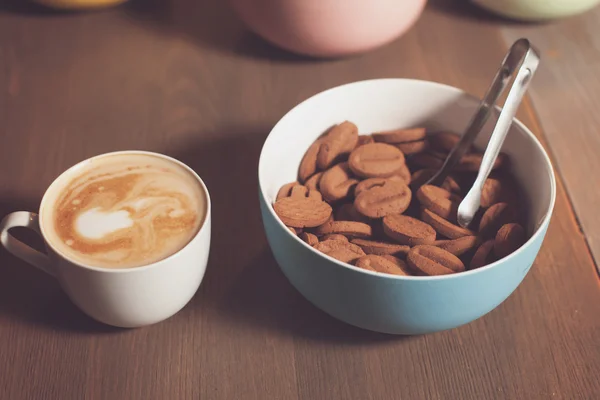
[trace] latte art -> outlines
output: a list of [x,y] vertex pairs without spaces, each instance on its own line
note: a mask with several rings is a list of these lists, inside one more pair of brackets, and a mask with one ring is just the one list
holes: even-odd
[[65,186],[56,199],[53,214],[53,229],[59,244],[60,250],[87,265],[112,268],[126,268],[144,265],[158,261],[178,251],[190,241],[198,230],[205,216],[205,200],[200,185],[187,170],[165,159],[146,155],[127,155],[102,158],[82,171]]

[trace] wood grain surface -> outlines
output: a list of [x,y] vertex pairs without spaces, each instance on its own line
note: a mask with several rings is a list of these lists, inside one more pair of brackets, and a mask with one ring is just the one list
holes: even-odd
[[[342,83],[378,77],[405,77],[427,79],[455,85],[481,97],[507,48],[500,27],[469,7],[447,1],[432,1],[414,29],[395,42],[367,54],[340,60],[312,60],[288,54],[269,46],[245,31],[220,0],[152,0],[94,13],[55,13],[16,4],[3,4],[0,13],[0,216],[15,210],[35,210],[47,185],[64,169],[89,156],[117,149],[145,149],[173,155],[192,166],[206,181],[214,204],[212,249],[207,273],[198,294],[179,314],[157,325],[135,330],[114,329],[92,321],[73,306],[53,279],[0,250],[0,399],[405,399],[594,399],[600,391],[600,286],[586,240],[577,222],[560,178],[555,212],[544,244],[532,270],[517,290],[494,311],[472,323],[453,330],[424,336],[396,337],[359,330],[332,319],[305,301],[279,271],[264,237],[257,201],[257,163],[261,146],[272,125],[290,108],[312,94]],[[528,100],[518,115],[545,142],[552,137],[540,126]],[[559,169],[572,161],[554,151]],[[568,187],[574,185],[567,173],[562,173]],[[541,79],[533,84],[540,91]]]

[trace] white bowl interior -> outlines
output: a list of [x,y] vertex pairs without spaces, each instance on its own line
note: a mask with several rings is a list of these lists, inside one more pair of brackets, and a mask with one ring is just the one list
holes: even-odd
[[[406,79],[379,79],[353,83],[334,88],[318,94],[301,103],[285,115],[272,130],[264,145],[259,162],[259,179],[260,189],[268,203],[272,203],[281,185],[297,179],[298,166],[306,150],[315,139],[333,125],[349,119],[358,126],[360,134],[406,127],[423,126],[432,130],[447,130],[462,133],[479,105],[478,99],[452,87],[432,82]],[[524,191],[529,212],[528,229],[531,236],[551,214],[555,196],[555,182],[550,160],[538,141],[523,124],[515,119],[502,149],[510,156],[511,170]],[[477,139],[476,146],[484,150],[499,114],[496,109]]]

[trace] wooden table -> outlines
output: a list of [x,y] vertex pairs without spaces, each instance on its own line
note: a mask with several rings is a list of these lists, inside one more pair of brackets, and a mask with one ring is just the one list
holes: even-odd
[[[146,0],[102,12],[81,14],[54,13],[13,3],[0,7],[0,215],[17,210],[35,210],[47,185],[63,170],[88,156],[119,149],[145,149],[173,155],[192,166],[206,181],[214,201],[214,233],[211,257],[205,280],[192,302],[173,318],[154,326],[133,330],[114,329],[92,321],[73,306],[53,279],[2,251],[0,255],[0,399],[454,399],[591,399],[600,397],[600,284],[591,251],[600,257],[600,215],[594,206],[599,193],[593,180],[600,165],[598,126],[599,11],[557,23],[529,26],[501,21],[454,1],[432,1],[415,28],[394,43],[367,54],[341,60],[311,60],[281,52],[247,33],[220,0]],[[518,116],[542,139],[552,154],[559,185],[556,208],[546,241],[530,274],[512,296],[490,314],[461,328],[430,335],[404,338],[376,334],[353,328],[330,318],[312,306],[295,291],[276,266],[264,236],[257,203],[257,161],[261,145],[273,124],[290,108],[312,94],[346,82],[379,77],[407,77],[440,81],[482,96],[510,41],[524,34],[539,42],[545,61]]]

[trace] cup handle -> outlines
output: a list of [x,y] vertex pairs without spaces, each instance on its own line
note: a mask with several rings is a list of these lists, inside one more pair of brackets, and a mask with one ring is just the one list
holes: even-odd
[[55,276],[55,273],[51,266],[48,256],[36,250],[17,239],[8,232],[12,227],[25,227],[33,230],[41,235],[39,224],[38,215],[34,213],[22,211],[18,211],[5,216],[0,223],[0,243],[11,253],[52,276]]

